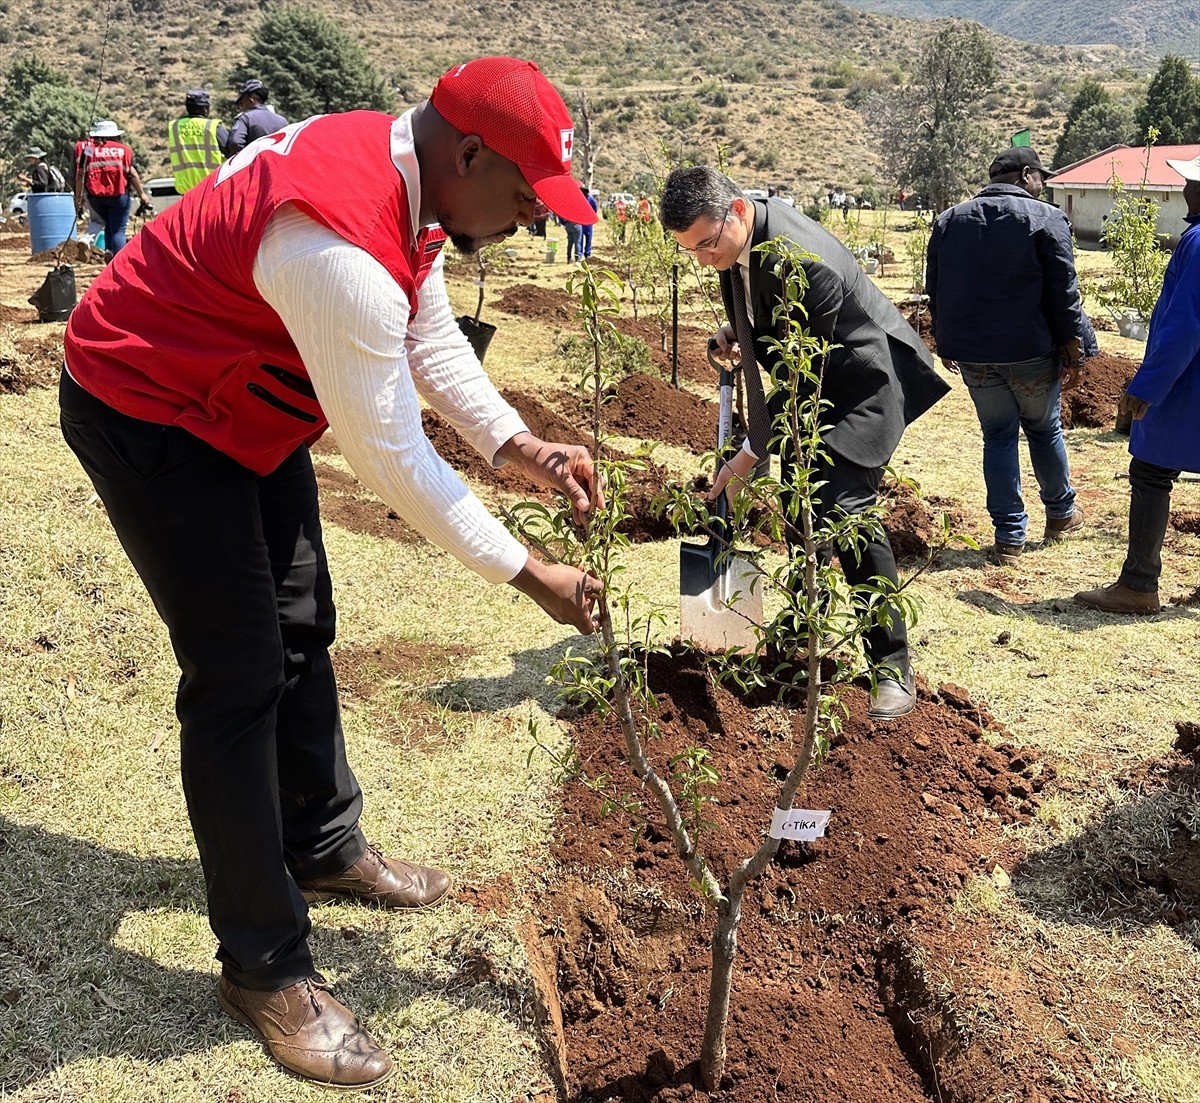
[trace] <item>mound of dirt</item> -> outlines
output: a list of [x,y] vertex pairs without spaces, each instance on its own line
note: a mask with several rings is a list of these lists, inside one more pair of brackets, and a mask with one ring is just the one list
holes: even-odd
[[879,500],[887,511],[883,519],[883,527],[897,559],[924,558],[941,539],[941,515],[946,514],[949,518],[952,531],[961,527],[963,523],[962,511],[958,504],[941,497],[922,498],[910,485],[886,478],[880,487]]
[[[12,348],[15,355],[6,355],[0,350],[0,392],[21,395],[33,388],[55,386],[61,374],[63,357],[61,341],[21,337],[13,341]],[[0,312],[11,309],[0,307]],[[36,319],[36,312],[31,312]]]
[[1064,428],[1096,428],[1111,429],[1115,422],[1117,402],[1126,384],[1138,369],[1139,362],[1119,354],[1101,352],[1098,356],[1090,358],[1084,363],[1080,381],[1074,388],[1063,392],[1061,400],[1061,417]]
[[717,407],[715,403],[686,391],[674,389],[668,382],[651,375],[635,373],[620,381],[616,398],[605,407],[605,418],[610,430],[631,437],[682,446],[699,455],[715,448]]
[[1171,510],[1170,518],[1172,526],[1179,532],[1190,534],[1200,534],[1200,510]]
[[926,306],[914,303],[896,304],[904,318],[913,328],[931,353],[938,354],[932,331],[932,319]]
[[[495,306],[506,313],[556,326],[581,329],[575,314],[579,304],[562,288],[527,285],[515,285],[504,290]],[[682,323],[679,328],[678,355],[680,377],[703,384],[713,384],[715,375],[707,362],[705,349],[709,331]],[[670,336],[669,320],[666,335],[667,349],[663,349],[663,333],[658,319],[643,313],[637,320],[625,315],[613,319],[618,330],[623,336],[641,339],[649,348],[652,362],[669,380],[671,371]]]
[[[1003,851],[1002,825],[1028,820],[1054,770],[1011,744],[989,745],[974,718],[984,713],[954,686],[943,696],[923,688],[913,715],[885,726],[867,720],[865,691],[848,692],[849,717],[825,763],[810,776],[802,806],[833,811],[827,838],[808,844],[788,843],[745,896],[729,1022],[727,1076],[711,1097],[700,1088],[698,1058],[706,1004],[711,915],[698,901],[655,807],[645,808],[648,823],[631,838],[628,818],[606,812],[604,798],[628,792],[650,803],[621,759],[615,724],[591,714],[575,721],[572,736],[589,778],[612,775],[612,791],[597,792],[581,778],[567,783],[553,849],[563,876],[542,899],[539,954],[549,954],[557,982],[544,997],[548,1023],[562,1021],[547,1049],[560,1054],[567,1099],[580,1103],[718,1099],[730,1103],[783,1099],[851,1103],[936,1099],[983,1103],[1004,1088],[1015,1101],[1065,1097],[1038,1087],[1040,1038],[1032,1032],[1001,1054],[966,1044],[952,992],[940,991],[934,978],[942,961],[974,963],[972,982],[988,993],[1001,1022],[1024,996],[987,977],[974,930],[951,910],[956,896],[973,875],[989,876]],[[779,705],[753,706],[707,678],[694,655],[680,652],[650,658],[649,673],[662,734],[653,751],[659,762],[689,747],[706,747],[719,776],[703,815],[712,825],[700,845],[719,881],[758,846],[770,818],[778,781],[790,765],[803,714]],[[1077,1100],[1100,1099],[1079,1090]]]

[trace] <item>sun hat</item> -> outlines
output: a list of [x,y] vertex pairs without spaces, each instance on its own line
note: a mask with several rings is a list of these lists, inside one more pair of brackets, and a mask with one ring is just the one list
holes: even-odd
[[123,130],[117,127],[114,121],[110,120],[101,120],[94,123],[89,132],[89,137],[117,137],[123,134]]
[[47,151],[38,146],[36,146],[29,149],[26,154],[26,157],[41,159],[47,156]]
[[476,59],[452,68],[437,81],[429,99],[440,117],[462,133],[477,136],[490,149],[516,164],[538,197],[556,214],[571,223],[594,224],[598,214],[588,205],[570,171],[575,127],[559,93],[534,63],[510,57],[497,56]]
[[1200,155],[1196,158],[1191,160],[1166,159],[1166,164],[1186,180],[1191,181],[1200,181]]
[[1053,174],[1042,165],[1035,151],[1031,147],[1019,146],[1003,150],[992,162],[989,168],[989,177],[993,179],[998,176],[1020,171],[1027,167],[1039,172],[1043,178],[1048,178]]

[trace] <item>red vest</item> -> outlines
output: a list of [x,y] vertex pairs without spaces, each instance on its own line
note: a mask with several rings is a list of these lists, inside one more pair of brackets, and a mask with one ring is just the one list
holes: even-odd
[[74,380],[105,403],[135,418],[182,427],[261,475],[269,473],[301,443],[314,441],[328,427],[303,363],[280,318],[258,293],[251,273],[266,223],[281,205],[293,201],[311,217],[372,256],[387,269],[413,305],[446,236],[440,228],[424,229],[412,239],[406,184],[391,159],[392,117],[370,111],[311,118],[253,142],[146,226],[116,255],[72,312],[65,338],[65,357]]
[[128,171],[132,166],[132,149],[116,140],[89,138],[75,143],[75,162],[77,170],[84,173],[84,189],[88,195],[103,197],[117,197],[126,192]]

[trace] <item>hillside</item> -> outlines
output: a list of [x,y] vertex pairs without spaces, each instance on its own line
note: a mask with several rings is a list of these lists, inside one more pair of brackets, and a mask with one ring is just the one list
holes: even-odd
[[[627,187],[636,172],[662,166],[665,149],[673,159],[715,160],[720,145],[734,174],[745,185],[778,183],[803,197],[836,182],[852,190],[875,182],[878,164],[853,105],[870,89],[903,81],[929,28],[922,23],[851,9],[827,0],[676,0],[652,6],[627,0],[558,0],[551,2],[453,0],[438,6],[404,0],[313,0],[354,36],[396,90],[398,107],[416,102],[451,64],[478,53],[512,53],[536,59],[558,85],[574,111],[583,92],[592,106],[598,152],[595,185],[601,192]],[[0,32],[8,50],[33,49],[75,75],[80,88],[98,88],[97,116],[115,118],[141,147],[151,177],[166,171],[165,127],[181,108],[184,89],[203,84],[216,91],[214,112],[229,117],[230,104],[219,99],[231,66],[241,59],[260,9],[248,0],[227,0],[220,8],[193,0],[119,0],[77,8],[69,21],[56,18],[47,0],[7,0]],[[1069,83],[1088,72],[1112,73],[1130,61],[1117,47],[1076,49],[996,39],[1002,83],[984,104],[999,145],[1016,129],[1032,124],[1036,145],[1052,149],[1063,121]]]
[[1196,33],[1200,22],[1200,0],[1142,0],[1134,5],[1125,0],[1059,0],[1055,3],[1045,3],[1040,0],[842,0],[845,4],[874,13],[924,20],[957,16],[972,19],[1005,36],[1048,44],[1112,44],[1160,56],[1169,52],[1179,53],[1195,62],[1200,60],[1200,39]]

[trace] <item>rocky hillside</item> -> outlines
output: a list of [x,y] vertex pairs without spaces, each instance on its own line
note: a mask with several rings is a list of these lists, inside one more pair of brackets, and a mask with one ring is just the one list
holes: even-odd
[[[779,183],[801,197],[834,183],[852,190],[875,180],[878,163],[854,106],[871,89],[904,81],[929,25],[847,7],[829,0],[665,0],[657,4],[620,0],[451,0],[436,5],[411,0],[312,0],[356,38],[396,91],[397,107],[417,102],[446,67],[478,53],[511,53],[536,59],[556,82],[574,111],[585,93],[592,108],[597,150],[595,185],[603,192],[627,187],[636,172],[660,168],[667,156],[714,162],[722,149],[733,174],[746,186]],[[242,56],[261,8],[250,0],[108,0],[74,8],[68,20],[51,0],[0,0],[2,50],[33,49],[74,74],[80,87],[97,94],[97,115],[114,118],[141,143],[151,177],[166,170],[165,129],[189,87],[205,85],[217,92],[214,110],[229,118],[228,71]],[[1089,72],[1112,73],[1129,60],[1116,47],[1033,46],[998,37],[1001,83],[984,105],[1000,145],[1014,129],[1032,125],[1037,146],[1053,148],[1066,106],[1068,83]]]
[[972,19],[1003,35],[1034,42],[1057,44],[1084,44],[1107,43],[1159,56],[1168,52],[1180,53],[1195,62],[1200,60],[1200,39],[1196,33],[1200,22],[1200,0],[1081,0],[1055,0],[1051,4],[1040,0],[842,0],[846,4],[867,11],[924,20],[957,16]]

